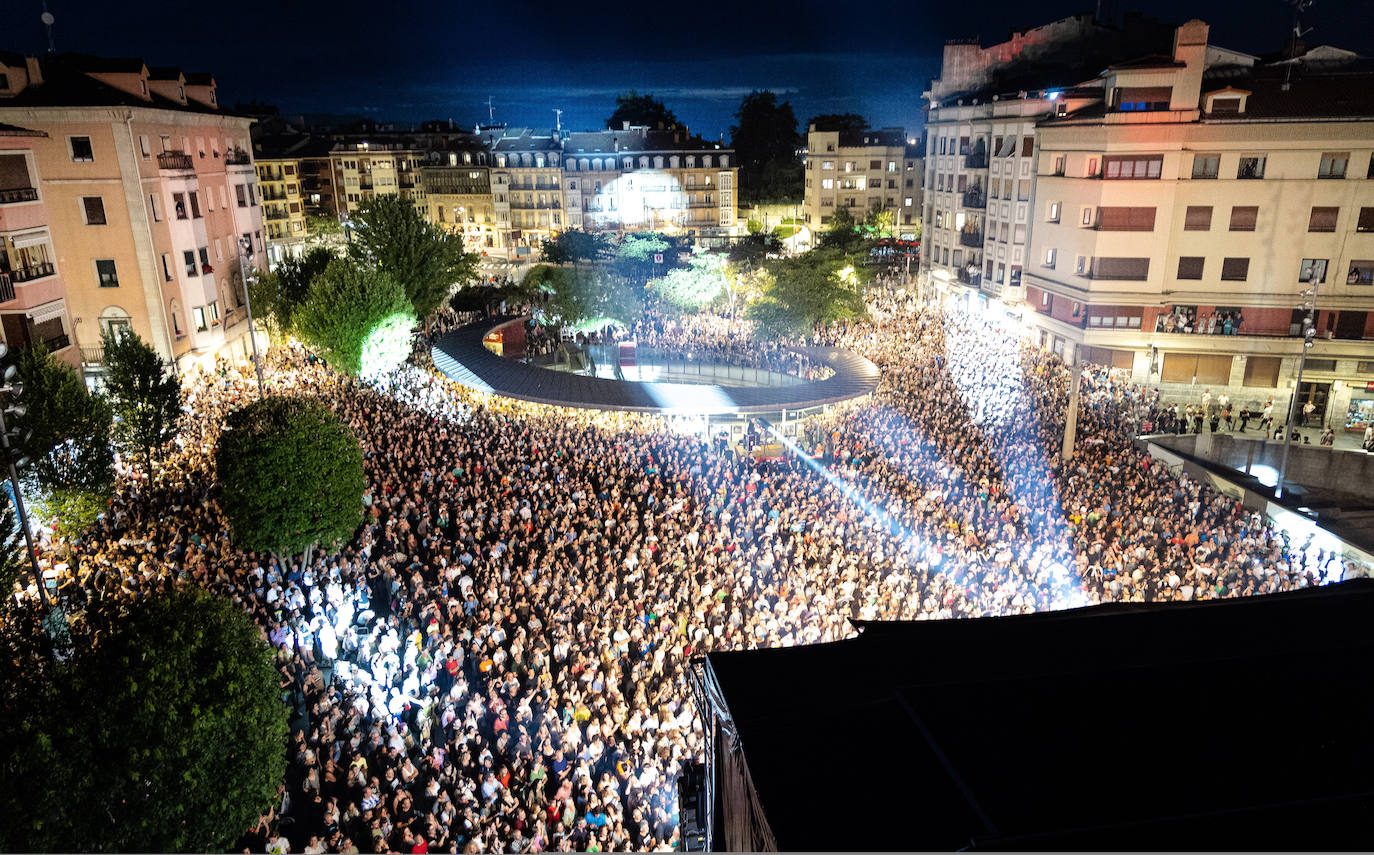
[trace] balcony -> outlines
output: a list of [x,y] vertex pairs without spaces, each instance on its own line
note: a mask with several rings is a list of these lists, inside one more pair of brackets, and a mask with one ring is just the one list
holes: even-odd
[[49,352],[55,353],[71,345],[70,337],[66,334],[61,334],[43,340]]
[[982,248],[984,241],[984,235],[982,231],[962,231],[959,236],[959,241],[962,246],[974,248]]
[[981,271],[971,271],[966,268],[958,272],[958,281],[964,284],[972,286],[976,288],[981,288],[983,277]]
[[985,209],[987,204],[987,196],[981,188],[970,188],[964,192],[962,197],[963,207],[968,208]]
[[8,275],[16,283],[26,282],[56,274],[53,263],[40,263],[27,267],[19,267],[9,271]]
[[358,186],[360,190],[369,191],[373,190],[374,186],[373,182],[369,181],[360,181]]
[[190,155],[176,151],[167,151],[157,155],[157,159],[160,169],[179,171],[194,171],[194,160]]
[[36,188],[30,187],[24,187],[22,188],[16,188],[0,190],[0,204],[10,204],[37,201],[38,197]]
[[16,294],[13,283],[10,277],[7,273],[0,273],[0,303],[8,302],[16,298]]
[[[84,346],[80,348],[82,363],[86,365],[101,365],[103,362],[103,346]],[[183,335],[178,335],[179,340]]]
[[965,156],[964,165],[965,169],[984,169],[988,168],[989,162],[988,155],[984,152],[975,152]]
[[252,161],[251,156],[246,152],[236,148],[234,151],[226,155],[225,161],[227,165],[251,165]]

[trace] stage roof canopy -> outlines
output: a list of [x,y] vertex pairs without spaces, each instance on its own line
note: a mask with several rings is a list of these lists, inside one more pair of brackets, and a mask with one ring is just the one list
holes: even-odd
[[714,848],[804,850],[1009,848],[1018,849],[1374,849],[1374,582],[1360,581],[1290,594],[1193,604],[1113,605],[1053,613],[989,619],[863,624],[858,638],[824,645],[709,655],[705,672],[718,706],[732,725],[753,787],[721,784],[732,763],[717,763]]

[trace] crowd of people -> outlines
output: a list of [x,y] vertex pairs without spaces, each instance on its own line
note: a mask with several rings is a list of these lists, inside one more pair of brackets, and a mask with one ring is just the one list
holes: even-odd
[[[883,368],[876,394],[805,423],[783,465],[720,453],[703,437],[674,432],[654,416],[550,408],[469,392],[435,373],[422,337],[411,362],[369,385],[336,375],[293,345],[272,350],[267,373],[270,392],[321,396],[354,429],[364,447],[365,524],[340,552],[286,561],[241,551],[215,499],[213,448],[225,414],[256,395],[247,365],[187,377],[182,435],[155,474],[126,471],[107,515],[78,545],[44,539],[43,558],[60,575],[60,597],[74,613],[92,598],[138,598],[175,584],[199,584],[241,603],[277,651],[293,734],[281,799],[239,843],[244,851],[356,852],[664,850],[679,843],[675,785],[686,763],[704,760],[705,738],[688,684],[693,658],[714,650],[818,643],[850,636],[854,618],[929,619],[1011,614],[1109,601],[1191,600],[1287,590],[1342,578],[1342,558],[1296,541],[1212,488],[1170,472],[1130,442],[1141,421],[1159,418],[1155,397],[1106,367],[1083,371],[1076,452],[1060,458],[1069,376],[1057,357],[1028,348],[998,321],[924,308],[894,296],[873,302],[870,320],[816,331],[811,340],[857,350]],[[754,340],[747,326],[704,317],[675,324],[648,322],[634,334],[708,353],[789,352]],[[464,320],[455,314],[428,326],[430,339]]]

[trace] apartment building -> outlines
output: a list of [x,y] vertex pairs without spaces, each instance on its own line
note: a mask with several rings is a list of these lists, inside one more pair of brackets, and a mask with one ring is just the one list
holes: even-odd
[[510,128],[479,129],[479,134],[486,143],[491,159],[490,184],[501,245],[510,248],[536,248],[565,228],[565,202],[563,193],[562,142],[559,134],[552,129]]
[[564,183],[568,227],[620,232],[657,231],[708,240],[736,234],[738,171],[731,149],[692,136],[686,128],[651,129],[626,125],[618,130],[569,133],[564,141]]
[[805,162],[804,221],[812,231],[827,229],[837,208],[846,207],[855,221],[862,222],[871,210],[877,209],[890,214],[896,235],[905,240],[916,240],[921,229],[923,162],[920,147],[909,143],[902,128],[854,131],[817,131],[813,124],[808,133]]
[[101,332],[135,331],[165,359],[182,367],[197,361],[210,365],[216,354],[241,355],[248,351],[246,312],[243,307],[240,266],[265,264],[264,233],[248,134],[251,119],[224,113],[218,105],[214,77],[149,66],[139,59],[107,59],[71,54],[35,58],[3,53],[0,64],[0,121],[44,133],[30,146],[55,257],[53,267],[61,272],[73,329],[89,371],[99,372]]
[[[1160,383],[1166,397],[1195,398],[1205,388],[1226,389],[1235,402],[1260,404],[1272,397],[1282,412],[1294,391],[1333,427],[1362,430],[1374,411],[1374,311],[1374,64],[1328,48],[1276,64],[1254,63],[1232,54],[1219,66],[1204,22],[1191,21],[1177,29],[1171,53],[1113,65],[1100,75],[1100,100],[1038,123],[1031,236],[1025,268],[1027,323],[1039,343],[1065,355],[1128,369],[1137,381]],[[1309,350],[1302,388],[1294,388],[1302,340],[1304,289],[1315,287],[1317,340]]]
[[1036,124],[1042,118],[1080,109],[1101,99],[1100,83],[1078,86],[1108,64],[1167,49],[1173,29],[1135,16],[1119,26],[1083,14],[1012,34],[1008,40],[984,48],[975,40],[952,40],[945,45],[940,76],[932,80],[923,96],[927,101],[924,229],[921,272],[937,291],[975,292],[1013,304],[1023,300],[1022,274],[1026,264],[1035,179]]
[[418,181],[418,171],[425,161],[427,152],[410,144],[388,141],[357,140],[336,143],[329,154],[327,179],[335,213],[347,216],[357,211],[363,201],[380,196],[397,195],[413,200],[423,208],[424,192]]
[[0,123],[0,338],[11,348],[43,344],[57,359],[79,368],[80,354],[66,301],[66,290],[49,229],[46,202],[38,176],[34,143],[47,136],[42,132]]

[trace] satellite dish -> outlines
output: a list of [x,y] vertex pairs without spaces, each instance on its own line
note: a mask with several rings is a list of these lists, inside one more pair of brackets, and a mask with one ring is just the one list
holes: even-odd
[[55,22],[55,17],[50,12],[44,11],[40,17],[43,24],[50,26]]

